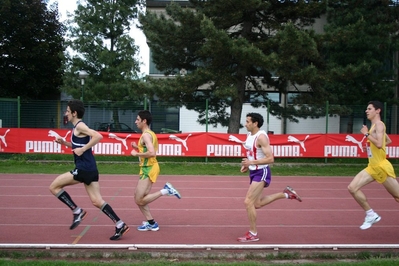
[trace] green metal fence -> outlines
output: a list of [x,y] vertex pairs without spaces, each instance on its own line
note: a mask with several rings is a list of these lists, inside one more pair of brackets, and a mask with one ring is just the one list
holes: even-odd
[[[201,106],[207,110],[207,106],[207,102],[190,104],[189,108],[179,107],[177,103],[161,103],[155,101],[143,103],[135,102],[91,102],[85,104],[86,110],[84,121],[92,128],[98,130],[117,130],[121,132],[138,131],[135,125],[138,110],[149,109],[153,115],[152,129],[157,133],[201,132],[227,132],[227,128],[206,124],[199,124],[198,119],[198,113],[190,108]],[[286,121],[270,114],[266,106],[259,108],[253,108],[248,104],[244,106],[240,124],[244,125],[246,112],[251,111],[258,112],[264,115],[265,121],[264,129],[276,134],[317,133],[358,133],[363,123],[369,123],[365,117],[366,104],[361,106],[356,105],[340,107],[326,102],[319,115],[313,118],[299,119],[298,123]],[[8,99],[0,98],[0,118],[2,127],[41,128],[71,128],[71,124],[65,124],[63,119],[68,101],[43,101],[39,100],[31,101],[16,99]],[[398,107],[385,105],[385,110],[382,117],[386,125],[388,134],[398,134]],[[202,117],[206,122],[210,114],[206,111]]]
[[0,98],[0,115],[1,127],[16,127],[16,128],[20,127],[20,98],[14,99]]

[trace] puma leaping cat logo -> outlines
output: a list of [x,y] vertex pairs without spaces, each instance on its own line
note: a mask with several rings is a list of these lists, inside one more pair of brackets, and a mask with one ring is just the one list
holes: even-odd
[[108,136],[110,138],[116,139],[117,140],[121,142],[122,142],[122,143],[125,147],[126,151],[127,149],[128,151],[127,140],[131,135],[132,134],[128,134],[125,138],[121,138],[116,135],[117,134],[109,133]]
[[[52,130],[49,130],[48,135],[50,137],[54,137],[56,141],[58,139],[63,139],[65,142],[67,137],[71,132],[72,131],[68,131],[64,137],[61,136],[56,132]],[[69,146],[64,146],[67,147]]]
[[286,141],[291,142],[293,142],[299,144],[300,144],[300,145],[304,151],[305,153],[306,151],[305,142],[309,137],[309,135],[307,135],[304,140],[301,141],[296,138],[292,136],[288,136],[288,140]]
[[228,141],[230,141],[238,143],[243,145],[245,149],[245,141],[243,141],[232,135],[229,135]]
[[172,139],[178,142],[181,142],[185,148],[187,152],[188,150],[187,142],[188,138],[192,135],[190,134],[189,133],[185,139],[182,139],[174,135],[169,135],[169,139]]
[[1,141],[4,143],[5,147],[7,147],[6,139],[5,138],[7,134],[10,130],[11,129],[7,129],[5,133],[3,134],[5,135],[0,136]]
[[61,136],[56,132],[52,130],[49,130],[48,135],[50,137],[54,137],[56,139],[60,138],[64,140],[65,142],[67,137],[71,132],[72,131],[68,131],[64,137]]
[[349,135],[346,135],[345,141],[351,142],[358,145],[359,149],[363,152],[363,150],[362,143],[365,138],[365,136],[363,136],[363,138],[359,141],[358,141],[353,137]]

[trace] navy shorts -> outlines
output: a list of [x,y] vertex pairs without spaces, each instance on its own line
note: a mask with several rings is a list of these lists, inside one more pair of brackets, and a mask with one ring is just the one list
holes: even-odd
[[91,182],[98,182],[99,178],[99,174],[98,170],[92,171],[88,171],[82,170],[75,168],[75,169],[70,171],[70,172],[73,176],[73,179],[90,186]]
[[250,175],[249,173],[250,180],[250,184],[253,182],[260,182],[264,181],[265,183],[264,187],[268,187],[270,185],[271,181],[271,172],[269,166],[263,168],[255,170],[250,170]]

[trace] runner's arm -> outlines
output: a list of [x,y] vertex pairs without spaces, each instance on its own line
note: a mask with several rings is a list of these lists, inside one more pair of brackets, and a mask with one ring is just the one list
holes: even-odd
[[374,144],[377,148],[381,149],[383,144],[383,138],[387,137],[386,136],[384,128],[385,130],[385,128],[382,122],[379,122],[375,124],[375,128],[373,133],[368,136],[368,140]]
[[70,148],[72,148],[72,143],[64,140],[63,138],[58,138],[54,141],[62,145],[64,145]]
[[156,156],[156,152],[154,146],[152,142],[152,138],[151,134],[147,133],[144,133],[142,137],[142,142],[143,140],[145,147],[146,145],[147,151],[143,153],[140,153],[138,152],[134,155],[144,158],[149,158],[154,157]]

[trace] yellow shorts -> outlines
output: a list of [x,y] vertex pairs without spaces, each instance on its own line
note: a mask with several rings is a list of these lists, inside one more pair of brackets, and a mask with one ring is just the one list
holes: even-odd
[[160,168],[158,163],[155,164],[151,166],[142,166],[140,169],[139,177],[140,179],[144,179],[149,178],[152,183],[155,183],[160,173]]
[[392,164],[387,160],[383,160],[380,164],[376,165],[369,165],[365,168],[366,172],[370,174],[378,183],[382,183],[386,181],[387,177],[397,178],[396,177]]

